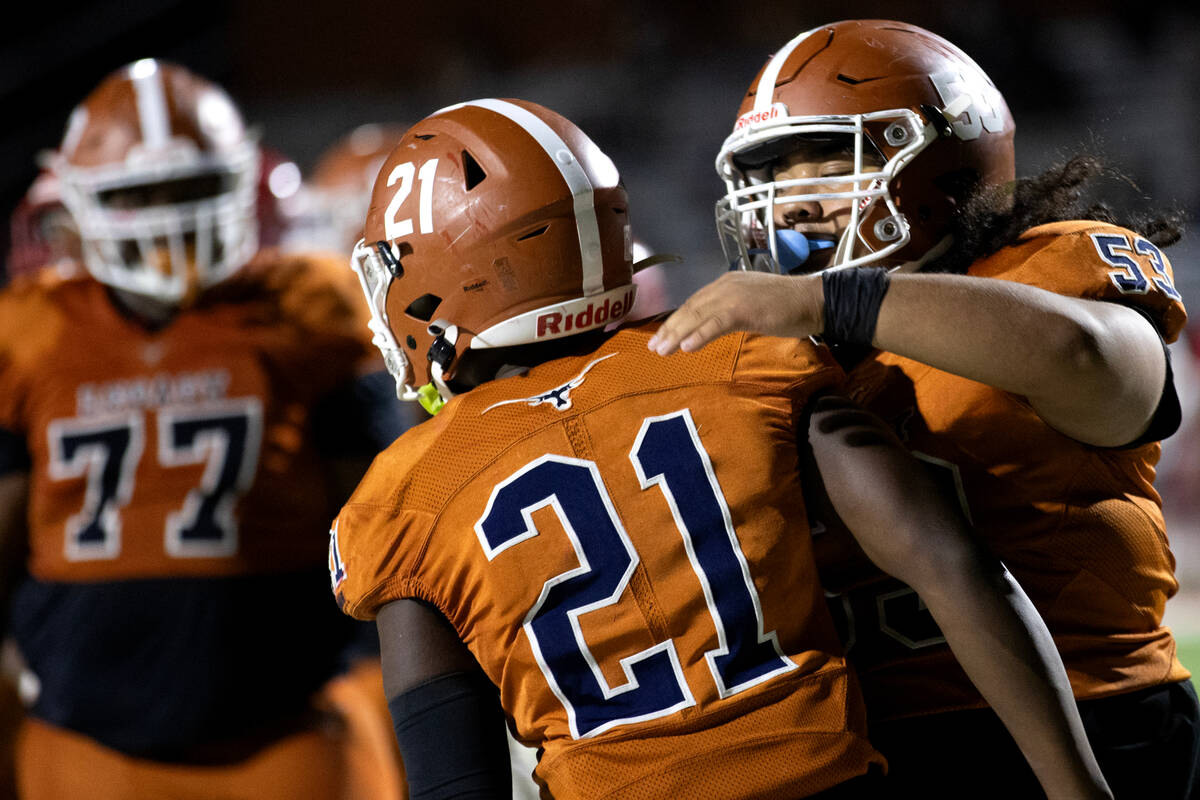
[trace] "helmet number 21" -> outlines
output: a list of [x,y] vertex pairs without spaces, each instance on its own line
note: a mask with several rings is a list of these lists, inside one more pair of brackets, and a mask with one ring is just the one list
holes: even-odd
[[432,204],[433,180],[439,159],[434,158],[423,163],[418,171],[412,162],[405,162],[395,165],[388,175],[387,186],[394,186],[399,180],[399,185],[387,207],[384,220],[386,237],[389,241],[412,235],[414,231],[412,218],[397,219],[402,206],[412,191],[414,173],[420,185],[418,200],[418,214],[420,234],[433,233]]

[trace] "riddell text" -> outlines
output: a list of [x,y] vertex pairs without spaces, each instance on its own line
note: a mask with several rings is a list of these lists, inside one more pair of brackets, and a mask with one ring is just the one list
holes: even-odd
[[571,332],[577,330],[584,330],[604,324],[611,319],[619,319],[631,306],[635,294],[632,288],[619,299],[614,301],[607,297],[601,305],[590,304],[580,312],[572,314],[553,312],[541,315],[537,318],[536,333],[537,338]]

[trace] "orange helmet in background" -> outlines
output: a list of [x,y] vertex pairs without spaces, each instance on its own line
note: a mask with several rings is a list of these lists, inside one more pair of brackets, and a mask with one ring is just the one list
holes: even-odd
[[232,274],[249,260],[257,248],[255,201],[259,166],[259,146],[246,130],[240,113],[224,90],[177,65],[144,58],[123,67],[106,78],[71,114],[62,144],[50,165],[60,184],[63,203],[70,212],[80,233],[84,264],[98,280],[123,290],[174,305]]
[[294,229],[288,236],[288,245],[293,248],[317,248],[348,254],[360,238],[375,179],[383,162],[409,126],[392,123],[368,123],[357,127],[337,140],[322,153],[293,205]]
[[[800,270],[809,245],[796,231],[777,231],[773,212],[780,205],[835,199],[854,199],[849,226],[837,242],[831,269],[870,264],[892,266],[921,261],[945,250],[951,214],[973,186],[1004,183],[1014,179],[1013,120],[1004,100],[986,74],[959,48],[929,31],[906,23],[876,20],[850,20],[821,26],[796,36],[766,62],[743,99],[733,131],[722,146],[715,165],[728,190],[717,206],[718,230],[730,265],[786,272]],[[849,174],[774,181],[771,167],[802,139],[833,140],[843,137],[856,163]]]
[[352,259],[372,311],[372,330],[403,399],[421,399],[415,387],[424,385],[425,400],[448,399],[457,356],[468,349],[507,347],[558,338],[609,325],[625,317],[634,301],[627,197],[614,163],[573,123],[545,107],[519,100],[483,99],[447,107],[410,128],[387,158],[375,182],[363,233]]

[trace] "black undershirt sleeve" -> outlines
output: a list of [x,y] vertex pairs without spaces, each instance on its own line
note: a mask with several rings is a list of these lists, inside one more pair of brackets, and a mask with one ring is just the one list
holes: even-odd
[[496,689],[482,673],[457,672],[437,677],[390,699],[389,706],[406,773],[410,800],[488,800],[511,797],[511,772],[504,718]]

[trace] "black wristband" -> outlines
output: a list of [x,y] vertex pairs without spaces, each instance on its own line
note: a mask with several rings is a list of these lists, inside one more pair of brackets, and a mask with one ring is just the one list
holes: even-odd
[[870,346],[874,336],[880,307],[889,285],[888,269],[881,267],[849,268],[824,272],[822,276],[824,303],[824,337],[828,342],[844,343]]

